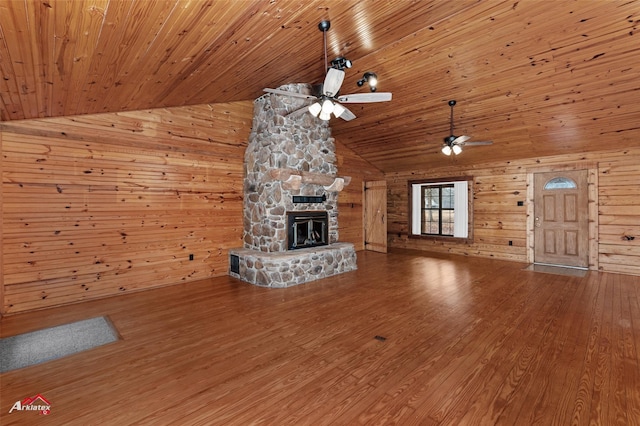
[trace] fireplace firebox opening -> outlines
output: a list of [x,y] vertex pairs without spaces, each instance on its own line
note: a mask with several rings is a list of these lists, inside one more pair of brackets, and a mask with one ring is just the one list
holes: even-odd
[[317,246],[328,245],[328,215],[326,211],[296,211],[287,213],[287,246],[288,250],[292,250]]

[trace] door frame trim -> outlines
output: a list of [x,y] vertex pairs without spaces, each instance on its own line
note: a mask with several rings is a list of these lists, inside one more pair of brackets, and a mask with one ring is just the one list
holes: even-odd
[[528,263],[534,263],[535,256],[534,253],[535,244],[534,229],[534,174],[539,173],[583,170],[587,170],[588,222],[588,268],[591,270],[598,270],[599,266],[598,256],[599,248],[598,237],[599,233],[598,224],[598,162],[591,161],[587,162],[578,162],[570,164],[559,164],[526,168],[527,199],[526,243],[527,250],[526,257]]

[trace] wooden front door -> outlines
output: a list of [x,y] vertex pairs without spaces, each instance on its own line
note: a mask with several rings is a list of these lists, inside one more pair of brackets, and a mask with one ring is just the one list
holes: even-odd
[[372,181],[364,183],[364,188],[365,192],[364,197],[365,201],[364,210],[364,235],[365,249],[385,253],[387,252],[387,190],[386,181]]
[[538,173],[534,174],[534,262],[539,263],[578,267],[588,267],[588,211],[587,170],[573,171]]

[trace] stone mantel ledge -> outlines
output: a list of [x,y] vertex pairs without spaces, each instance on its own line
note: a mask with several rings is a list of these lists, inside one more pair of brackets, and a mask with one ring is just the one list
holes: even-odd
[[239,263],[239,273],[229,272],[231,276],[258,286],[280,288],[292,286],[355,270],[357,269],[357,262],[355,249],[353,243],[334,243],[329,245],[281,252],[264,252],[252,249],[241,248],[229,249],[229,256],[237,256]]

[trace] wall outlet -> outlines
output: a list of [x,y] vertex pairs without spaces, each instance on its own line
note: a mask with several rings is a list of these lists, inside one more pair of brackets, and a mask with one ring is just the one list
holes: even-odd
[[189,254],[189,260],[192,261],[194,260],[194,254]]

